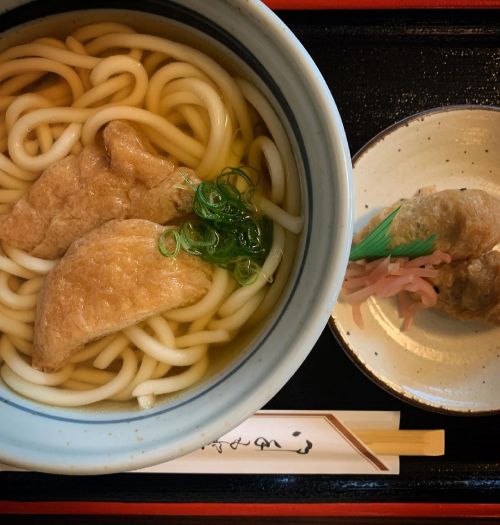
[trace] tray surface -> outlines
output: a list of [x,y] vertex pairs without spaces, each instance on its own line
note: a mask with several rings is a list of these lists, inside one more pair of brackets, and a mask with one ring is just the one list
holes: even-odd
[[[401,410],[402,428],[444,428],[446,432],[446,456],[436,458],[401,458],[401,475],[392,477],[337,476],[199,475],[124,474],[90,478],[53,476],[34,473],[0,472],[3,500],[59,501],[63,500],[151,502],[399,502],[497,502],[500,486],[500,416],[469,418],[433,413],[405,404],[379,388],[361,373],[340,348],[327,326],[309,357],[291,380],[265,408],[276,409]],[[420,111],[439,106],[458,104],[500,105],[500,17],[495,13],[484,11],[407,11],[337,11],[277,12],[310,53],[330,86],[344,123],[352,154],[376,134],[396,121]]]

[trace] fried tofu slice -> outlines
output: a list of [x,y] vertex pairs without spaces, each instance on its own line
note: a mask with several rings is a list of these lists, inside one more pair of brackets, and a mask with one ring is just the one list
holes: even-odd
[[388,233],[391,239],[390,246],[393,247],[411,242],[417,239],[424,240],[433,234],[437,234],[435,249],[446,252],[455,260],[477,257],[489,251],[500,242],[500,200],[484,191],[475,189],[452,189],[435,192],[426,189],[410,199],[403,199],[378,214],[354,238],[354,244],[358,243],[364,238],[384,219],[395,209],[401,206],[389,228]]
[[33,366],[43,371],[55,371],[64,366],[73,354],[88,342],[136,324],[152,315],[174,308],[190,305],[200,299],[210,288],[212,277],[212,266],[201,259],[181,251],[176,257],[165,257],[159,252],[158,241],[164,227],[146,220],[133,219],[111,221],[89,233],[73,244],[58,264],[47,276],[39,296],[36,315],[33,355]]
[[104,145],[86,146],[78,156],[71,155],[51,165],[7,214],[0,216],[0,239],[35,256],[47,259],[54,259],[63,255],[71,243],[93,229],[112,219],[140,218],[163,224],[192,212],[193,193],[185,182],[187,177],[195,184],[200,183],[193,171],[187,168],[176,168],[171,161],[148,152],[146,141],[136,129],[125,121],[113,121],[107,125],[103,133]]
[[438,302],[436,307],[458,319],[465,320],[481,320],[500,325],[500,252],[492,251],[477,258],[439,266],[439,276],[431,280],[438,293]]

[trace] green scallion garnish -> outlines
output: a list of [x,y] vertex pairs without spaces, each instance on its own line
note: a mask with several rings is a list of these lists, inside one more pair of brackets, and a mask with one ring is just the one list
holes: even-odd
[[[272,242],[272,221],[258,212],[252,202],[255,191],[255,185],[251,178],[240,168],[226,168],[214,181],[202,181],[194,190],[193,210],[198,218],[184,222],[178,229],[167,228],[160,238],[159,245],[160,252],[166,256],[174,256],[182,249],[207,261],[230,270],[237,281],[242,285],[249,284],[256,279],[269,252]],[[175,231],[176,251],[168,252],[164,245],[166,235],[172,235],[171,231]]]
[[[180,250],[179,233],[176,228],[169,227],[164,230],[160,236],[158,244],[159,250],[161,254],[168,257],[173,256],[177,256]],[[166,242],[168,237],[173,237],[175,244],[173,250],[168,250],[166,246]]]

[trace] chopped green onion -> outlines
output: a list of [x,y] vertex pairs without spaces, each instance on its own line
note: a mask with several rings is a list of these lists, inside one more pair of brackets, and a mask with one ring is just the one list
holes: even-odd
[[234,271],[233,272],[236,279],[240,284],[247,285],[252,284],[256,279],[261,270],[259,266],[249,258],[243,258],[235,263]]
[[[240,168],[227,168],[213,181],[204,181],[194,188],[194,196],[193,209],[198,218],[184,222],[176,231],[177,247],[191,254],[199,256],[205,260],[228,269],[240,284],[249,284],[256,279],[269,252],[272,242],[272,220],[257,212],[252,200],[255,190],[255,185],[251,178]],[[168,255],[161,241],[160,248],[162,254],[168,256],[177,255],[178,251]]]
[[[167,227],[162,233],[159,238],[158,245],[160,253],[166,257],[177,256],[180,250],[181,246],[179,233],[176,228],[171,228]],[[171,252],[166,248],[165,243],[168,236],[172,236],[175,241],[175,247]]]
[[351,248],[349,259],[353,261],[361,259],[374,259],[391,256],[414,258],[430,254],[433,252],[437,235],[433,234],[424,240],[416,240],[390,248],[390,237],[388,230],[400,208],[400,206],[392,212],[371,232],[359,243],[355,246]]

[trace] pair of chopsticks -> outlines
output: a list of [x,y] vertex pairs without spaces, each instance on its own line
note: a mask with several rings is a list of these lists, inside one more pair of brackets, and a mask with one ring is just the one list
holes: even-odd
[[444,430],[410,430],[388,429],[350,429],[358,438],[376,454],[381,455],[416,456],[439,456],[444,454],[445,446],[445,434]]

